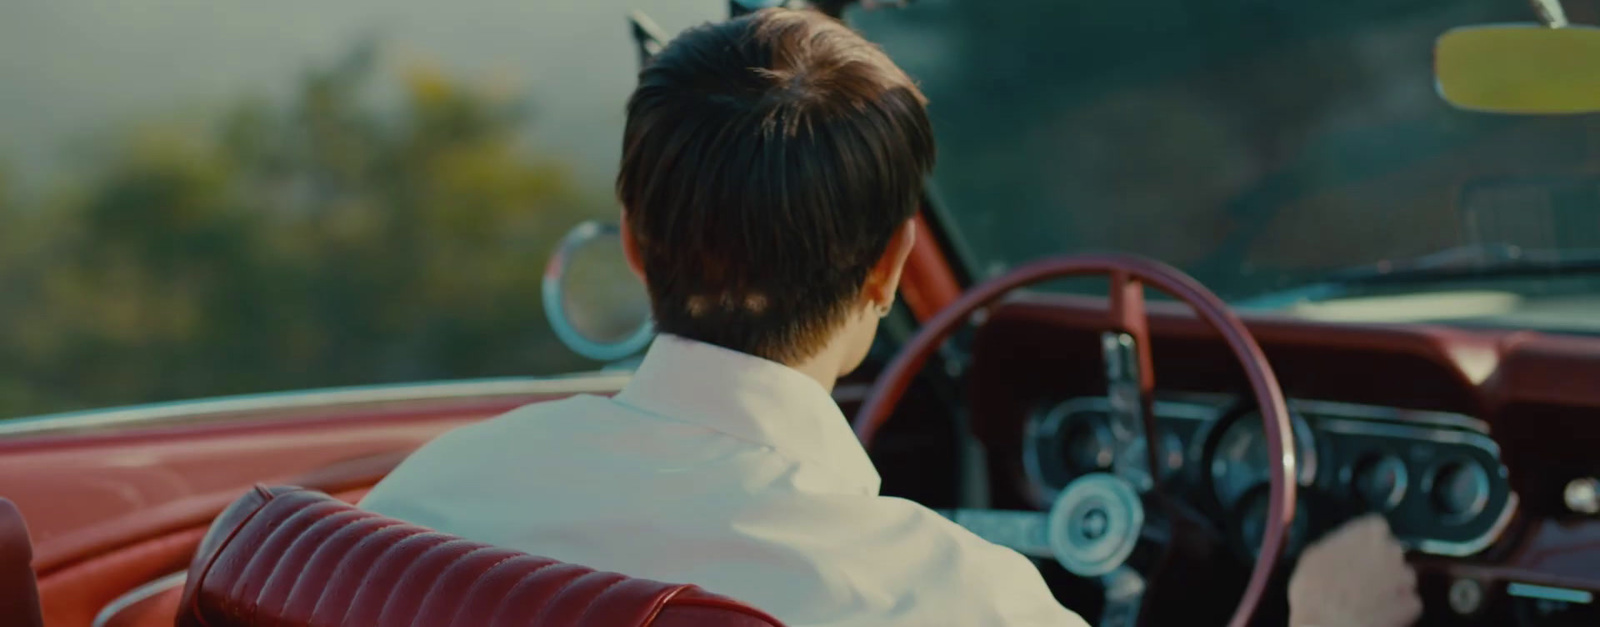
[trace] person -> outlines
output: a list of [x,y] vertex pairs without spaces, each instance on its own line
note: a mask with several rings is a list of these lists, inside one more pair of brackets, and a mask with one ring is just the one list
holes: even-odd
[[[880,477],[830,394],[837,379],[861,363],[891,302],[916,235],[912,220],[936,148],[924,98],[914,83],[879,50],[839,22],[815,12],[770,9],[737,19],[691,29],[674,40],[642,71],[628,105],[618,189],[627,259],[647,285],[659,334],[626,387],[612,398],[585,395],[537,404],[449,432],[416,451],[361,502],[369,510],[479,541],[632,576],[692,584],[754,604],[793,626],[1085,625],[1055,599],[1032,562],[1009,549],[990,544],[915,502],[879,495]],[[1406,624],[1416,615],[1414,579],[1379,518],[1356,526],[1306,553],[1290,586],[1296,625],[1381,627]]]

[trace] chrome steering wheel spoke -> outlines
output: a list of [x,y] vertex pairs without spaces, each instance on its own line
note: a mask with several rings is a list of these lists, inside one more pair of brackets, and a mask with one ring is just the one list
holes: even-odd
[[1043,512],[976,509],[941,510],[939,513],[986,541],[1012,549],[1028,557],[1040,559],[1050,559],[1054,557],[1049,541],[1049,515]]
[[1095,473],[1079,478],[1064,489],[1049,513],[977,509],[944,510],[940,513],[985,540],[1014,550],[1031,558],[1055,560],[1072,574],[1101,581],[1105,595],[1105,607],[1100,624],[1105,627],[1131,627],[1137,624],[1147,583],[1132,562],[1137,546],[1159,540],[1164,534],[1150,533],[1143,499],[1128,480],[1110,473]]
[[1105,603],[1100,622],[1100,627],[1133,627],[1137,624],[1147,586],[1144,577],[1130,567],[1124,566],[1102,577],[1102,584],[1105,590]]

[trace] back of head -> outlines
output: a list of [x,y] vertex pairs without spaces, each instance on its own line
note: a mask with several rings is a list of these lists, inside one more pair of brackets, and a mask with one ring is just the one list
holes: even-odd
[[818,352],[851,312],[866,279],[896,231],[915,212],[924,179],[933,166],[935,148],[924,99],[910,79],[877,48],[839,22],[816,12],[772,9],[687,31],[664,48],[640,74],[639,84],[629,102],[618,191],[641,256],[658,330],[789,364]]

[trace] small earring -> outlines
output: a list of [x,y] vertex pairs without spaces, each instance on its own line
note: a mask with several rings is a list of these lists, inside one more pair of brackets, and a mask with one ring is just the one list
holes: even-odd
[[892,309],[892,303],[887,303],[879,304],[875,306],[875,312],[879,318],[884,318],[888,316]]

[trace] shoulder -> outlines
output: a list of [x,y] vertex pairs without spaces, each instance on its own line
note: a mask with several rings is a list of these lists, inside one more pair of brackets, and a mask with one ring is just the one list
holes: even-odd
[[588,417],[603,413],[611,403],[606,399],[585,394],[558,400],[529,404],[492,418],[454,428],[430,440],[409,455],[376,486],[362,502],[362,506],[379,512],[386,501],[439,491],[447,493],[459,485],[462,477],[494,474],[503,470],[508,456],[521,457],[539,444],[540,439],[561,438],[557,428],[565,424],[578,424]]
[[492,445],[509,443],[508,438],[515,438],[524,444],[532,435],[534,439],[559,435],[554,431],[561,427],[581,425],[605,413],[618,411],[609,399],[585,394],[556,400],[531,403],[491,418],[461,426],[441,434],[422,446],[407,460]]

